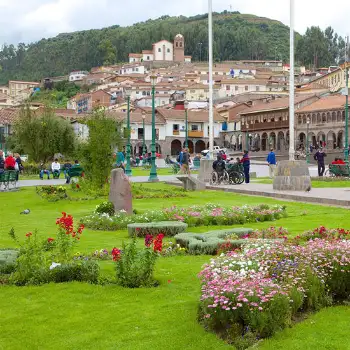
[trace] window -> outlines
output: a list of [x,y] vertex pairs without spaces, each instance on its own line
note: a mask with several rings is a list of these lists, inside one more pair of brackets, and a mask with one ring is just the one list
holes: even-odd
[[256,91],[260,91],[260,87],[258,86],[256,86]]
[[135,68],[132,68],[133,73],[135,70]]
[[237,86],[235,86],[235,91],[238,91],[239,87]]
[[170,53],[170,48],[169,49],[168,47],[167,52]]
[[144,131],[144,129],[142,128],[138,128],[138,137],[139,141],[141,139],[143,139]]
[[237,122],[234,122],[234,131],[236,131],[237,127]]
[[163,106],[165,103],[164,99],[162,102]]
[[147,91],[147,96],[150,96],[150,91]]
[[226,85],[226,91],[230,91],[230,85]]
[[136,94],[139,94],[139,91],[136,91]]
[[248,91],[248,86],[245,86],[245,91]]
[[194,131],[199,131],[199,126],[197,125],[191,125],[191,130]]
[[177,43],[176,41],[176,47],[180,46],[179,45],[178,41]]
[[180,47],[182,47],[183,46],[181,41],[180,43]]
[[150,56],[147,56],[147,60],[150,60]]
[[146,91],[143,91],[142,94],[144,96],[146,96]]
[[138,68],[135,69],[137,73],[139,70]]
[[190,93],[195,93],[195,90],[190,90]]
[[158,48],[158,52],[161,52],[161,48]]

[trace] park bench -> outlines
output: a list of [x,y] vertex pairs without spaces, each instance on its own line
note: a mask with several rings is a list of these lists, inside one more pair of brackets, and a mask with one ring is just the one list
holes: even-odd
[[4,172],[0,173],[0,189],[3,185],[5,190],[6,190],[10,189],[10,185],[12,185],[14,189],[15,188],[17,187],[17,171],[13,170],[5,170]]
[[341,177],[349,177],[350,175],[350,170],[348,165],[336,164],[331,164],[329,165],[329,169],[326,173],[326,177],[329,173],[330,176]]
[[76,167],[74,166],[68,170],[68,175],[70,179],[74,177],[84,177],[84,169],[82,167],[78,166]]

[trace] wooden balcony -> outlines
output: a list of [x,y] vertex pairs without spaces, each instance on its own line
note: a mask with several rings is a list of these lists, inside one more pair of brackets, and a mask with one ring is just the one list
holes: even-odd
[[202,131],[188,131],[188,137],[195,138],[203,138],[204,136],[204,132]]
[[180,135],[180,131],[178,130],[173,130],[173,136],[177,136]]
[[249,124],[249,128],[247,130],[246,124],[242,124],[241,129],[242,132],[251,132],[258,131],[271,130],[278,129],[289,128],[289,122],[288,120],[286,121],[264,122],[251,124]]

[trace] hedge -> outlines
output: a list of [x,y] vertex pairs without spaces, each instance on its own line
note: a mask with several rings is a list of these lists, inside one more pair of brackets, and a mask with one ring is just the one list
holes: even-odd
[[14,269],[16,260],[18,256],[18,250],[12,249],[0,249],[0,273],[6,274],[11,273]]
[[178,221],[161,221],[163,222],[139,223],[133,223],[127,225],[128,231],[129,236],[132,237],[136,236],[137,237],[144,237],[148,234],[154,236],[162,232],[165,236],[169,236],[171,237],[176,235],[187,230],[188,224]]

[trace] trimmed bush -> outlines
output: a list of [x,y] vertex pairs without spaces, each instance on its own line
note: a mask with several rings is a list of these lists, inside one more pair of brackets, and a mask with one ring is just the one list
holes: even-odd
[[167,236],[171,237],[176,235],[187,230],[188,225],[186,223],[175,221],[165,221],[161,222],[141,223],[135,223],[127,225],[128,231],[130,237],[145,237],[146,235],[150,235],[154,236],[161,233]]
[[211,231],[206,233],[202,233],[202,234],[186,232],[180,233],[175,236],[176,243],[188,249],[189,254],[200,255],[215,255],[222,244],[230,243],[232,249],[240,247],[242,244],[247,243],[247,240],[241,238],[253,232],[253,230],[248,228],[235,228],[233,229],[228,229]]
[[18,256],[18,250],[12,249],[1,249],[0,252],[0,274],[8,274],[13,272],[15,268],[15,263]]

